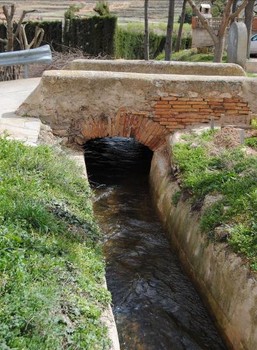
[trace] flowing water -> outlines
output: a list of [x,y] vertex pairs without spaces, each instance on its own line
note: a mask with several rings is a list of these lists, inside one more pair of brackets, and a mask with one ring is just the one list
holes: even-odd
[[151,152],[143,146],[130,139],[112,138],[106,138],[88,142],[85,146],[85,157],[88,175],[95,192],[94,210],[105,238],[104,250],[106,259],[106,273],[108,287],[112,294],[113,309],[122,350],[173,350],[226,349],[212,321],[190,281],[181,269],[179,261],[172,250],[163,230],[162,226],[154,210],[149,192],[148,177],[151,158]]

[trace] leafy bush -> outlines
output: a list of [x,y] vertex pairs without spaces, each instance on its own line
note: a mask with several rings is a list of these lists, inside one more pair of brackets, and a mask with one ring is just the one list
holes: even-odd
[[101,248],[98,242],[99,232],[93,219],[90,201],[90,190],[83,177],[79,176],[81,170],[63,154],[57,153],[45,146],[36,147],[26,147],[21,143],[0,138],[0,261],[0,349],[37,349],[41,350],[82,349],[104,349],[108,347],[105,328],[100,321],[101,311],[110,300],[109,294],[103,287],[104,266]]

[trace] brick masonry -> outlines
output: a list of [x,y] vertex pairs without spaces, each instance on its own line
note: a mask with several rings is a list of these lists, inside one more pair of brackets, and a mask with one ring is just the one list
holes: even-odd
[[103,114],[97,118],[93,117],[80,121],[80,125],[76,125],[76,129],[81,131],[81,136],[76,138],[76,143],[83,143],[87,140],[102,137],[122,136],[123,137],[133,137],[154,151],[162,146],[166,144],[166,136],[174,132],[179,129],[184,129],[191,126],[206,123],[210,123],[211,119],[220,124],[242,125],[249,124],[250,120],[250,109],[247,102],[240,98],[209,98],[179,97],[172,95],[163,97],[157,97],[149,102],[152,107],[152,111],[132,112],[127,111],[126,108],[120,108],[115,118],[108,117]]
[[169,97],[160,97],[154,106],[154,115],[153,120],[165,126],[169,130],[173,132],[177,129],[182,129],[193,124],[210,122],[211,118],[215,120],[220,120],[221,123],[238,124],[243,124],[247,123],[249,119],[250,109],[247,102],[239,98],[194,98],[167,96]]

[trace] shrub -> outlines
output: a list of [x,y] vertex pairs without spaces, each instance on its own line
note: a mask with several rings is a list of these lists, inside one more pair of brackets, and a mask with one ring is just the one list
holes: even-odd
[[[119,58],[132,59],[144,59],[144,34],[141,32],[120,28],[118,28],[116,33],[115,44],[115,57]],[[151,59],[155,58],[163,49],[165,44],[165,35],[158,35],[152,32],[151,31],[149,37],[150,57]]]

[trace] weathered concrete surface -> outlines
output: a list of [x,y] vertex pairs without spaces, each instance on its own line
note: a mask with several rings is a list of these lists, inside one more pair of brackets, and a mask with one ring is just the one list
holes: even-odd
[[252,59],[248,59],[246,62],[246,71],[250,73],[257,73],[257,58],[251,58]]
[[242,122],[249,123],[250,112],[257,111],[257,79],[252,79],[241,77],[163,75],[132,73],[89,71],[47,71],[43,75],[39,86],[25,101],[18,110],[19,115],[37,117],[49,124],[56,135],[68,138],[70,142],[74,142],[80,145],[92,138],[111,136],[118,136],[133,137],[154,151],[165,144],[165,137],[178,129],[182,129],[197,124],[209,122],[211,116],[218,122],[223,115],[228,116],[231,124],[237,124]]
[[181,202],[175,207],[172,203],[172,197],[179,189],[178,185],[170,177],[170,172],[169,155],[159,152],[155,152],[153,157],[150,178],[151,185],[154,195],[154,199],[161,217],[168,231],[171,242],[176,249],[185,268],[195,283],[203,298],[216,318],[218,325],[225,337],[229,346],[233,349],[238,350],[253,350],[257,349],[257,282],[255,277],[251,273],[240,257],[231,252],[226,244],[217,243],[215,244],[208,241],[205,235],[200,232],[198,219],[196,215],[191,212],[189,203]]
[[228,76],[245,76],[245,71],[238,64],[208,63],[180,62],[173,61],[169,62],[159,61],[125,60],[97,60],[77,59],[67,64],[64,70],[76,70],[99,71],[124,72],[152,74],[174,74],[185,75]]
[[34,78],[30,79],[22,79],[14,81],[0,82],[0,103],[1,107],[0,112],[0,134],[6,132],[10,138],[19,139],[17,140],[23,141],[27,144],[32,145],[36,145],[40,128],[41,121],[37,118],[22,118],[15,114],[15,111],[19,106],[28,96],[35,88],[39,84],[40,78]]

